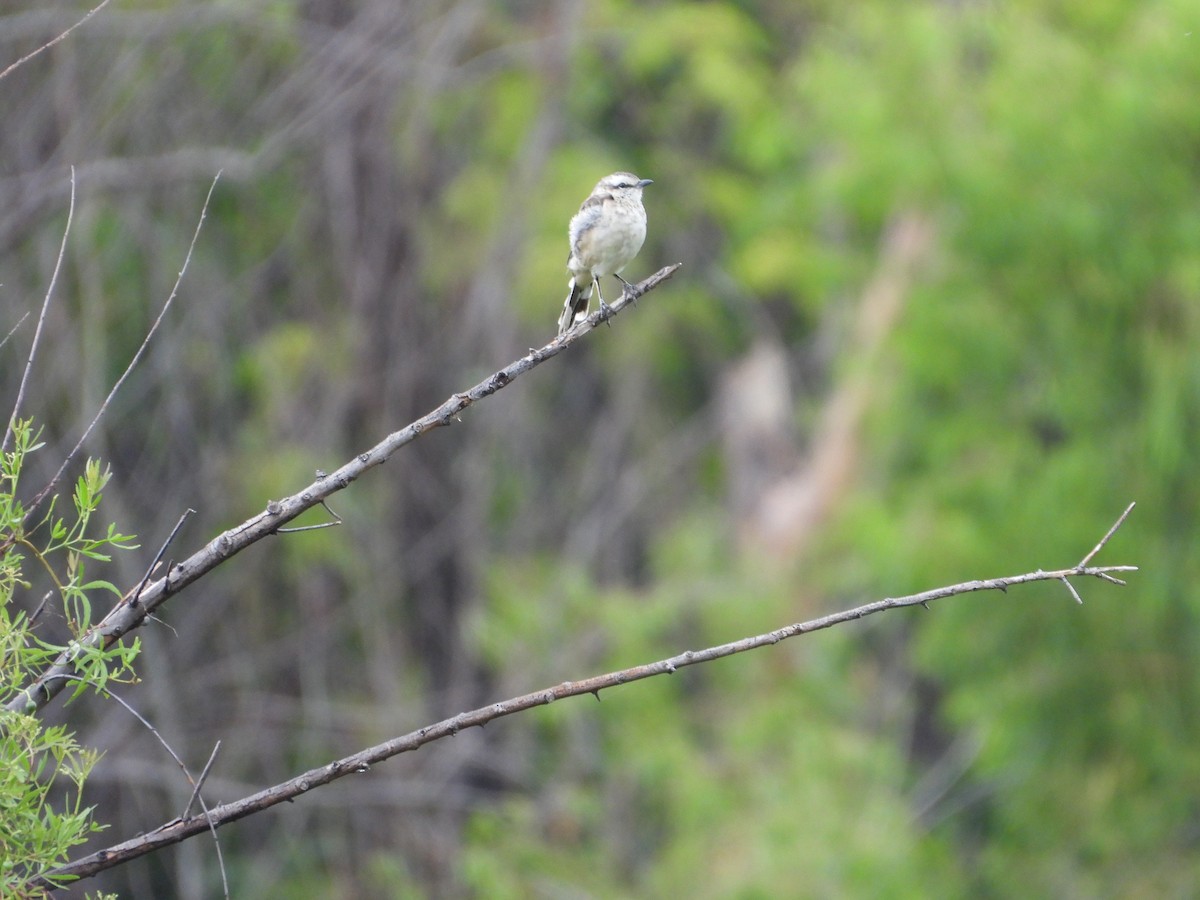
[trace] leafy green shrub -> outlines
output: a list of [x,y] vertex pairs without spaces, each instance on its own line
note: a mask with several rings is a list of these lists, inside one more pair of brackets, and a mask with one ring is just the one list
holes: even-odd
[[[135,549],[131,536],[119,533],[111,524],[100,538],[89,535],[89,526],[111,472],[89,459],[73,493],[74,515],[69,518],[55,516],[55,501],[38,517],[18,499],[19,478],[28,455],[41,447],[30,421],[18,421],[12,426],[12,446],[0,462],[0,704],[0,834],[0,896],[42,897],[45,891],[30,887],[31,880],[64,861],[69,850],[103,828],[82,801],[83,786],[100,753],[79,745],[68,726],[47,726],[30,711],[17,708],[17,697],[42,669],[67,650],[75,655],[77,694],[90,686],[102,692],[110,679],[132,680],[131,662],[138,652],[138,641],[106,648],[89,647],[83,640],[93,627],[93,596],[97,591],[121,594],[111,582],[85,579],[87,561],[108,562],[110,549]],[[39,636],[43,613],[53,602],[70,632],[66,644]],[[19,600],[32,593],[35,581],[24,573],[27,562],[53,585],[45,600],[30,612]]]

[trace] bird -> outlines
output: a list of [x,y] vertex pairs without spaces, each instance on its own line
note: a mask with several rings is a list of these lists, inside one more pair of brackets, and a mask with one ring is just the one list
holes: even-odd
[[570,250],[566,267],[571,275],[568,294],[558,324],[558,335],[562,335],[588,314],[593,286],[598,294],[601,311],[607,309],[600,287],[600,279],[607,275],[614,275],[634,298],[637,290],[619,275],[641,250],[646,234],[647,217],[642,200],[643,189],[653,182],[628,172],[616,172],[601,179],[570,221],[568,231]]

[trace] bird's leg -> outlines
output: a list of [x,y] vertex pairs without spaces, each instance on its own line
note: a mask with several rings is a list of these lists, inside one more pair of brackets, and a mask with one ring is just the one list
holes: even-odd
[[631,303],[635,306],[637,300],[641,293],[637,287],[626,280],[618,274],[613,274],[623,286],[625,291],[628,295]]
[[609,319],[605,319],[606,323],[611,327],[611,321],[612,309],[605,301],[602,295],[600,279],[596,278],[593,283],[597,295],[599,299],[599,308],[601,313],[608,312]]

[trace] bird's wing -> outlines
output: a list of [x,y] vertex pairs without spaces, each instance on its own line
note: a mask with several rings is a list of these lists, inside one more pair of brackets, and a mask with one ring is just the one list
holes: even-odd
[[578,257],[581,252],[581,242],[585,237],[598,223],[602,217],[603,205],[606,199],[612,199],[610,194],[591,195],[581,206],[580,211],[571,219],[569,231],[571,255]]
[[592,207],[602,207],[606,201],[613,199],[613,194],[606,192],[602,193],[594,193],[587,198],[580,206],[580,214]]

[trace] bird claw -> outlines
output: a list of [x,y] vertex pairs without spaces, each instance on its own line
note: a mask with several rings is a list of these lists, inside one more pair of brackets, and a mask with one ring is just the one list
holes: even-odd
[[616,276],[624,288],[624,292],[628,297],[631,304],[635,306],[638,299],[641,295],[641,291],[635,286],[620,276]]

